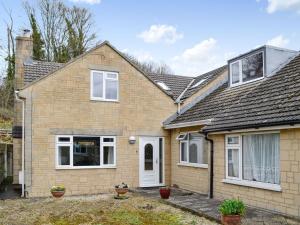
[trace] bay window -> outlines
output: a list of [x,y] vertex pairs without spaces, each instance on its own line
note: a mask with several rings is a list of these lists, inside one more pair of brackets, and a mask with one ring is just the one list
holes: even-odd
[[187,133],[185,134],[180,134],[176,139],[180,141],[180,164],[185,165],[192,165],[199,166],[204,165],[202,166],[207,167],[208,156],[207,149],[206,147],[205,149],[205,142],[204,138],[201,134],[197,133]]
[[103,137],[95,136],[71,136],[61,135],[56,137],[56,166],[58,169],[79,168],[90,168],[113,167],[116,165],[116,138],[112,136],[101,136]]
[[226,135],[226,179],[229,180],[239,181],[243,184],[264,188],[265,187],[274,187],[278,189],[280,182],[280,170],[279,163],[280,165],[279,150],[280,152],[279,143],[279,133],[246,133],[248,134],[234,135]]
[[118,73],[114,72],[104,71],[100,71],[92,70],[91,73],[91,98],[92,100],[113,101],[117,101],[118,99],[118,90],[119,88]]

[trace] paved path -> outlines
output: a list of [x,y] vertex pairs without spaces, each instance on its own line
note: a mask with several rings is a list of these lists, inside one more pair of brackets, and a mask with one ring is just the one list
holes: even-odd
[[[184,191],[179,189],[172,189],[171,196],[168,200],[165,200],[165,202],[174,206],[191,212],[215,221],[220,222],[220,214],[218,211],[218,206],[220,205],[221,201],[214,199],[208,199],[206,195],[202,195],[197,193]],[[243,219],[242,224],[245,225],[300,225],[300,221],[293,220],[271,212],[262,210],[257,208],[247,207],[246,215]],[[157,188],[152,188],[148,189],[135,189],[131,191],[139,193],[145,196],[155,198],[160,198],[159,192]]]

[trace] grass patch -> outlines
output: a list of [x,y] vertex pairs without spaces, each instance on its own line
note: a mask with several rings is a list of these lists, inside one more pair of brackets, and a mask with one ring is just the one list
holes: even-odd
[[61,200],[55,200],[51,198],[43,199],[9,200],[0,202],[0,225],[18,225],[22,224],[31,225],[201,225],[211,225],[216,223],[180,210],[167,205],[163,204],[158,201],[136,196],[130,194],[130,198],[126,200],[115,200],[112,195],[104,195],[92,197],[79,198],[65,198]]

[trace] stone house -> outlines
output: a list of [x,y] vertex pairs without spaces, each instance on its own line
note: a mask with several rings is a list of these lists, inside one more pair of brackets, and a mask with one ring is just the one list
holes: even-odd
[[223,199],[237,197],[245,201],[249,205],[264,208],[300,218],[300,57],[298,52],[269,46],[263,46],[228,61],[227,65],[196,77],[192,77],[163,74],[146,74],[109,43],[106,41],[66,64],[36,61],[30,58],[32,51],[32,39],[27,36],[17,37],[16,64],[16,86],[19,90],[16,94],[15,121],[13,130],[14,140],[14,182],[22,184],[24,197],[50,196],[49,190],[53,185],[62,184],[66,186],[66,195],[95,194],[111,190],[115,185],[125,181],[130,187],[148,187],[170,185],[205,194],[212,198]]

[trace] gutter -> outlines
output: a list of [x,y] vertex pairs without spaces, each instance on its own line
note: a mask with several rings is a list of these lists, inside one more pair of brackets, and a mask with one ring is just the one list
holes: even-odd
[[164,125],[164,128],[167,129],[172,129],[186,127],[197,126],[201,126],[206,125],[212,122],[210,121],[212,120],[208,119],[206,120],[201,120],[197,121],[187,122],[172,124]]
[[25,99],[20,97],[19,95],[19,91],[15,91],[15,96],[17,101],[22,102],[22,192],[21,197],[25,197]]
[[214,193],[213,189],[214,187],[213,183],[214,173],[214,144],[213,140],[208,138],[208,133],[204,133],[205,137],[205,141],[206,140],[210,142],[210,167],[209,184],[209,196],[208,196],[211,200],[213,197]]

